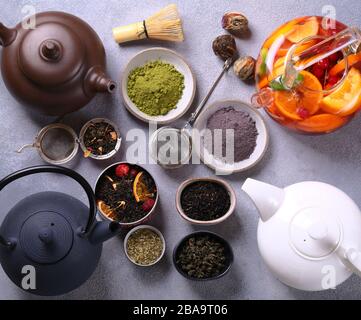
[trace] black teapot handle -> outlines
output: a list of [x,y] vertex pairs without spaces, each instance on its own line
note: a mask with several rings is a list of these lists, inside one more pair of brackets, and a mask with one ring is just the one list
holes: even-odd
[[6,186],[12,182],[20,178],[30,175],[40,173],[55,173],[64,175],[69,177],[73,179],[79,183],[85,191],[87,195],[89,202],[89,207],[90,207],[88,220],[86,226],[82,232],[84,234],[88,233],[95,219],[96,215],[96,202],[94,193],[91,187],[87,181],[81,175],[74,171],[70,169],[64,167],[51,165],[45,165],[41,166],[35,166],[23,169],[15,172],[2,179],[0,182],[0,191]]

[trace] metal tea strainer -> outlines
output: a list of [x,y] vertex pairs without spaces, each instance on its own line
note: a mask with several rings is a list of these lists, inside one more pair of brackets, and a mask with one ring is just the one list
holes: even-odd
[[45,161],[49,163],[58,165],[66,163],[70,161],[76,154],[79,148],[78,138],[74,130],[70,127],[66,125],[58,123],[54,123],[47,126],[40,130],[32,144],[27,144],[21,147],[17,152],[20,153],[26,148],[32,147],[37,149],[41,158]]
[[107,159],[114,155],[119,150],[121,142],[119,131],[114,123],[107,119],[101,118],[97,118],[89,121],[82,127],[79,138],[75,131],[70,126],[60,123],[53,123],[42,128],[35,138],[33,143],[22,146],[17,152],[20,153],[27,148],[36,148],[38,151],[41,158],[46,162],[57,165],[65,164],[74,158],[78,151],[80,146],[84,153],[87,149],[84,144],[83,137],[88,127],[97,122],[106,122],[113,126],[117,134],[117,142],[113,151],[105,155],[99,155],[91,154],[88,156],[98,160]]
[[154,161],[155,161],[161,166],[166,169],[173,169],[181,167],[183,165],[188,163],[192,154],[192,143],[191,139],[193,126],[196,120],[208,101],[213,92],[224,75],[232,65],[234,61],[234,56],[225,61],[222,71],[214,83],[205,97],[183,127],[181,128],[175,128],[167,126],[160,128],[154,132],[151,136],[149,143],[150,154]]

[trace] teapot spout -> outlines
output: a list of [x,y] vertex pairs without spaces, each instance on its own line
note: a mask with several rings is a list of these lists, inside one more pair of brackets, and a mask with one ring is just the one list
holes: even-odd
[[90,233],[89,237],[89,241],[94,244],[97,244],[102,243],[114,237],[119,234],[121,230],[121,226],[117,223],[112,221],[105,221],[101,222],[97,222]]
[[112,93],[116,88],[116,83],[107,77],[105,73],[101,67],[100,66],[96,66],[91,68],[88,72],[86,77],[85,78],[85,87],[87,91],[92,93],[97,92],[101,92],[106,93],[104,92]]
[[6,27],[1,23],[0,24],[0,45],[5,47],[11,44],[15,39],[17,35],[17,31],[14,29],[10,29]]
[[248,178],[242,187],[242,190],[245,191],[252,200],[257,208],[261,219],[264,223],[268,220],[277,212],[284,200],[284,190],[263,182]]

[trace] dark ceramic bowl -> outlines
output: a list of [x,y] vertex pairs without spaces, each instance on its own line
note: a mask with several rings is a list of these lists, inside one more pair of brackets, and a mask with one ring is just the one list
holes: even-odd
[[[230,269],[233,262],[234,257],[233,255],[233,251],[229,243],[224,239],[220,236],[214,233],[207,231],[197,231],[186,236],[178,243],[173,252],[173,263],[176,269],[181,275],[190,280],[199,281],[205,281],[218,279],[222,277],[227,274]],[[188,239],[195,236],[202,236],[206,235],[212,238],[217,239],[225,248],[225,254],[226,258],[225,265],[224,269],[217,275],[212,277],[206,278],[197,278],[189,276],[186,272],[183,271],[176,261],[180,250]]]

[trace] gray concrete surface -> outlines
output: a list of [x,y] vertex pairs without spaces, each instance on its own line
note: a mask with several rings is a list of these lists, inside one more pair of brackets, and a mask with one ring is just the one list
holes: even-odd
[[[210,176],[214,173],[203,165],[190,166],[171,172],[165,171],[155,165],[146,166],[155,177],[159,185],[161,202],[156,217],[152,223],[163,231],[167,242],[166,258],[157,266],[147,269],[136,268],[124,256],[121,237],[106,242],[99,266],[89,281],[80,288],[59,299],[361,299],[361,281],[355,275],[335,290],[318,293],[310,293],[294,290],[283,285],[267,270],[258,252],[256,240],[257,213],[250,201],[241,191],[241,184],[249,176],[282,186],[305,180],[319,180],[339,186],[361,205],[360,172],[361,152],[361,120],[358,116],[353,122],[339,132],[330,135],[313,137],[296,135],[286,131],[267,118],[271,137],[270,148],[264,160],[253,170],[243,174],[237,174],[226,178],[235,188],[238,198],[236,214],[223,224],[208,229],[219,233],[229,240],[234,248],[235,260],[232,270],[225,278],[212,282],[190,282],[182,278],[174,269],[171,262],[172,251],[177,242],[194,228],[183,221],[177,214],[174,203],[175,190],[184,179],[193,176]],[[179,44],[144,42],[120,47],[113,42],[111,31],[112,27],[142,19],[169,2],[165,0],[152,1],[126,0],[69,0],[61,1],[39,0],[0,0],[1,21],[10,27],[22,18],[21,7],[26,4],[34,4],[38,11],[49,10],[62,10],[79,16],[92,25],[104,42],[107,54],[109,74],[118,81],[122,71],[129,58],[142,49],[158,45],[162,45],[176,50],[188,60],[196,75],[198,87],[196,102],[203,96],[221,67],[221,62],[212,54],[211,45],[213,38],[222,33],[220,19],[225,11],[233,9],[242,11],[249,17],[252,34],[249,39],[238,40],[238,45],[241,53],[256,56],[264,39],[277,26],[296,16],[322,14],[323,5],[335,5],[338,19],[348,24],[361,26],[361,0],[321,0],[317,1],[271,0],[256,1],[238,0],[190,0],[176,1],[183,17],[186,42]],[[19,156],[14,151],[20,146],[31,141],[41,127],[51,122],[51,119],[31,114],[14,100],[0,80],[0,177],[24,167],[43,163],[35,150],[28,150]],[[115,120],[124,136],[130,128],[148,129],[146,125],[133,118],[125,109],[118,92],[112,96],[98,96],[84,109],[67,117],[64,121],[78,130],[87,120],[97,116],[105,116]],[[37,190],[64,190],[86,200],[79,187],[67,179],[45,175],[41,175],[16,182],[0,194],[1,220],[16,201]],[[230,71],[211,99],[240,99],[248,101],[254,89],[251,85],[242,84]],[[82,159],[81,154],[68,166],[83,174],[92,185],[101,170],[113,161],[124,159],[127,144],[124,144],[121,152],[112,161],[100,162]],[[0,269],[0,299],[31,299],[35,297],[22,292],[11,283]]]

